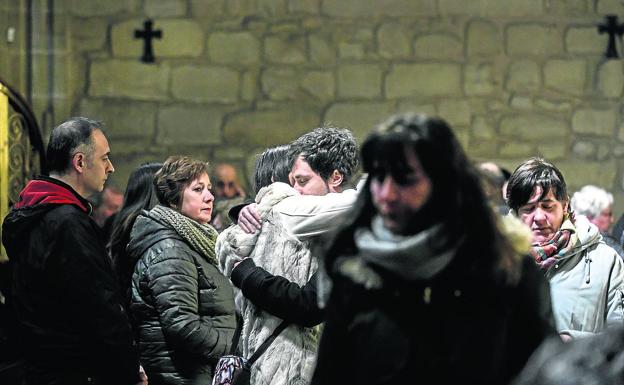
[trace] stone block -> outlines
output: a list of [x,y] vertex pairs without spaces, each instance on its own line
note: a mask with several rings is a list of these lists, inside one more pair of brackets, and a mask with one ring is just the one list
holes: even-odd
[[287,0],[287,8],[290,13],[302,13],[315,14],[319,14],[320,10],[320,5],[319,0]]
[[306,62],[306,55],[305,38],[300,35],[290,35],[286,36],[278,35],[266,37],[264,47],[265,60],[270,63],[293,64],[300,64]]
[[440,117],[447,121],[451,126],[462,125],[469,125],[471,121],[471,111],[470,107],[468,103],[465,99],[459,99],[455,100],[442,100],[439,104],[437,109]]
[[610,146],[606,144],[602,143],[598,145],[597,155],[597,159],[600,160],[604,160],[609,157],[611,151],[610,150]]
[[544,158],[549,160],[553,160],[566,159],[567,155],[568,148],[567,143],[549,143],[546,142],[542,143],[538,143],[537,146],[538,153]]
[[225,13],[225,4],[227,0],[190,0],[190,12],[193,17],[197,19],[219,19],[223,17]]
[[403,100],[398,103],[397,113],[415,113],[424,114],[428,116],[438,116],[435,106],[432,104],[423,104],[416,101],[408,100]]
[[538,0],[507,1],[489,0],[472,1],[452,0],[439,0],[439,10],[442,15],[469,15],[498,16],[541,16],[543,13],[543,8],[542,1]]
[[158,130],[157,143],[161,145],[204,145],[219,144],[223,143],[221,132],[222,123],[225,111],[219,108],[209,107],[168,106],[160,109],[158,115]]
[[536,106],[549,111],[556,112],[568,112],[572,109],[572,105],[570,102],[561,100],[552,100],[541,98],[539,98],[534,101]]
[[284,17],[287,12],[287,3],[283,0],[257,0],[258,5],[258,11],[259,15],[266,17]]
[[187,2],[184,0],[145,0],[144,6],[144,10],[146,15],[151,18],[174,17],[185,16],[187,11]]
[[93,51],[103,49],[106,41],[108,25],[107,19],[101,18],[71,18],[70,23],[70,28],[72,49],[78,51]]
[[230,115],[227,119],[224,130],[224,137],[227,145],[246,146],[266,147],[288,143],[303,134],[319,126],[320,120],[320,112],[313,107],[300,105],[282,105],[279,109],[242,112]]
[[401,25],[394,23],[384,23],[378,28],[377,35],[378,49],[381,56],[387,58],[401,58],[408,57],[411,53],[411,32]]
[[525,56],[530,55],[542,57],[556,54],[562,51],[561,47],[562,43],[560,33],[554,25],[546,24],[528,23],[526,24],[518,24],[509,26],[506,31],[506,51],[509,55],[520,56]]
[[617,170],[615,160],[591,162],[584,159],[568,159],[570,160],[558,162],[557,166],[563,174],[568,186],[568,191],[576,191],[581,187],[588,184],[593,184],[599,186],[614,186]]
[[242,64],[251,64],[260,62],[261,49],[260,42],[254,35],[247,32],[216,32],[209,35],[207,47],[209,56],[211,60],[217,63]]
[[531,98],[525,96],[521,96],[517,95],[511,98],[510,102],[510,106],[515,109],[530,110],[533,108],[533,102]]
[[587,73],[586,62],[582,60],[557,60],[549,60],[544,67],[544,77],[545,87],[565,93],[579,96],[583,94],[586,82]]
[[226,67],[214,66],[205,66],[201,67],[191,66],[183,66],[172,70],[171,91],[175,99],[197,102],[209,102],[232,103],[238,100],[240,77],[238,72]]
[[[470,57],[481,56],[493,56],[498,54],[501,49],[501,38],[497,26],[492,22],[481,20],[475,20],[470,22],[467,29],[466,48],[467,55]],[[473,3],[471,2],[463,2],[466,4]]]
[[314,97],[322,101],[328,101],[334,98],[336,85],[333,73],[328,71],[307,71],[303,76],[301,83],[301,88]]
[[241,94],[242,100],[247,101],[251,101],[255,99],[258,94],[259,89],[258,88],[258,74],[254,71],[246,71],[243,75],[241,86]]
[[310,61],[313,63],[322,65],[327,66],[334,64],[336,60],[336,49],[332,45],[329,38],[326,37],[319,34],[313,34],[308,37],[309,51]]
[[273,100],[281,100],[294,99],[298,96],[297,92],[299,87],[299,76],[294,68],[270,68],[261,73],[261,86],[263,93]]
[[585,134],[590,134],[609,137],[613,136],[616,125],[617,117],[617,113],[614,109],[583,108],[575,111],[572,117],[572,130],[574,133]]
[[382,72],[380,67],[375,64],[354,64],[352,65],[341,65],[338,69],[338,96],[344,98],[354,97],[369,98],[376,98],[381,96],[381,92]]
[[486,118],[482,116],[479,116],[474,119],[471,130],[474,137],[479,139],[492,140],[496,137],[497,134],[494,126],[488,122]]
[[492,159],[497,157],[499,145],[497,139],[492,139],[470,138],[469,142],[464,146],[469,157],[487,159]]
[[618,15],[624,13],[624,4],[619,0],[596,0],[596,13],[599,15],[613,14]]
[[565,43],[566,51],[573,54],[583,54],[595,56],[600,55],[604,52],[606,45],[605,46],[606,37],[598,33],[596,26],[589,26],[585,27],[573,27],[567,30],[565,37]]
[[596,154],[596,145],[589,141],[581,139],[572,146],[572,153],[575,157],[584,158],[593,158]]
[[546,115],[524,113],[519,115],[509,115],[503,116],[500,122],[500,134],[507,137],[512,137],[518,140],[528,141],[553,140],[559,140],[568,136],[569,132],[569,128],[567,122],[562,119]]
[[460,75],[460,68],[457,64],[437,63],[425,63],[421,64],[398,64],[393,67],[386,77],[385,88],[387,98],[395,98],[417,96],[435,96],[456,95],[461,92]]
[[496,84],[495,80],[493,78],[493,69],[491,64],[466,64],[464,71],[464,90],[467,96],[483,96],[491,94],[495,90]]
[[446,60],[453,59],[460,59],[463,55],[463,47],[461,42],[454,36],[442,34],[431,34],[418,37],[415,41],[414,46],[414,52],[416,57],[420,59],[442,59]]
[[[219,147],[215,148],[213,156],[215,160],[224,161],[230,162],[244,160],[249,154],[249,149],[240,147],[232,146],[225,147]],[[217,164],[214,160],[211,164]]]
[[77,115],[89,117],[104,122],[106,129],[106,134],[111,144],[112,152],[116,152],[114,147],[116,141],[122,139],[143,139],[149,143],[153,137],[155,130],[156,114],[158,107],[156,103],[152,103],[133,101],[122,101],[106,99],[101,99],[83,98],[78,105]]
[[547,12],[552,15],[571,16],[586,16],[588,11],[588,7],[587,0],[549,0],[546,4]]
[[[152,39],[154,56],[158,59],[163,58],[194,57],[198,57],[203,54],[204,37],[203,32],[198,23],[190,20],[170,19],[154,20],[153,29],[162,31],[162,39]],[[113,25],[111,34],[112,48],[113,56],[127,58],[140,58],[143,53],[143,39],[138,39],[134,38],[135,30],[144,30],[143,24],[144,19],[133,19]]]
[[227,0],[225,3],[226,14],[230,16],[239,17],[243,17],[258,14],[258,4],[257,0]]
[[510,91],[519,92],[535,92],[539,90],[542,82],[540,69],[536,62],[528,60],[522,60],[511,63],[507,74],[506,89]]
[[323,14],[331,17],[342,18],[368,18],[388,16],[393,17],[437,16],[436,3],[429,0],[387,0],[383,1],[373,0],[323,0],[321,10]]
[[135,61],[107,60],[101,60],[99,61],[92,61],[89,73],[89,89],[88,94],[92,96],[117,97],[128,97],[140,100],[168,100],[167,88],[169,80],[170,68],[166,65],[145,64]]
[[363,103],[336,103],[331,105],[325,114],[323,122],[335,126],[349,128],[353,133],[359,143],[362,143],[375,126],[389,118],[394,112],[393,106],[387,103],[361,102]]
[[108,16],[118,14],[127,13],[131,13],[137,9],[140,2],[139,0],[92,0],[88,1],[80,0],[70,0],[71,5],[67,8],[73,15],[81,17]]
[[622,66],[622,62],[618,60],[608,60],[601,64],[598,70],[597,86],[600,93],[604,96],[610,98],[617,98],[621,97],[624,86],[624,72]]
[[352,42],[340,42],[338,45],[338,50],[339,58],[348,60],[350,59],[357,60],[362,60],[365,56],[365,48],[364,44],[360,43]]
[[509,142],[501,145],[499,149],[499,154],[503,157],[510,158],[523,157],[528,158],[534,154],[534,149],[533,145],[528,143]]

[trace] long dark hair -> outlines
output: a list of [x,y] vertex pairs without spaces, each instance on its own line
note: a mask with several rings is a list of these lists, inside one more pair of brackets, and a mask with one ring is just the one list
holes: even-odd
[[334,257],[356,252],[353,243],[353,231],[358,227],[369,226],[376,211],[373,205],[369,188],[372,179],[388,172],[396,178],[404,175],[407,163],[405,150],[415,152],[424,171],[430,179],[433,189],[428,202],[419,211],[414,225],[419,231],[438,223],[442,225],[445,236],[437,240],[432,247],[442,249],[461,242],[460,248],[456,258],[468,258],[472,260],[458,261],[463,265],[501,267],[506,279],[516,279],[515,258],[509,242],[499,229],[495,215],[489,205],[481,186],[479,173],[467,157],[448,124],[443,120],[415,114],[392,116],[365,140],[361,150],[363,169],[369,176],[356,204],[354,219],[337,237],[327,254],[327,266],[331,266]]
[[136,261],[131,261],[126,253],[126,247],[129,241],[130,233],[135,220],[142,210],[148,210],[155,206],[158,202],[153,181],[155,173],[162,167],[163,163],[144,163],[138,167],[130,174],[127,185],[124,197],[124,204],[114,219],[110,241],[108,247],[112,259],[124,294],[129,290],[134,267]]
[[290,171],[290,160],[289,155],[290,145],[282,145],[267,149],[262,154],[258,155],[255,163],[253,180],[254,184],[254,193],[258,193],[261,188],[269,185],[274,182],[280,182],[289,183],[288,175]]

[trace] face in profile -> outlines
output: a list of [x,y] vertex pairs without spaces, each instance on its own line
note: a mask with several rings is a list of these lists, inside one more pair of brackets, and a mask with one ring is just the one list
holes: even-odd
[[532,230],[533,241],[541,243],[550,239],[560,228],[563,222],[564,214],[567,209],[568,203],[567,201],[562,202],[556,199],[554,192],[551,188],[546,195],[541,197],[543,190],[541,186],[536,186],[528,202],[518,208],[518,217]]
[[373,203],[383,221],[384,226],[393,233],[405,235],[413,218],[418,212],[429,200],[433,189],[432,182],[421,166],[420,162],[413,151],[405,150],[406,166],[403,175],[395,176],[388,172],[382,175],[371,175],[370,191]]
[[182,196],[182,202],[180,212],[184,215],[203,225],[207,224],[211,220],[214,197],[210,190],[211,186],[208,174],[204,173],[199,177],[191,182],[184,190]]
[[101,130],[93,130],[91,138],[93,142],[93,152],[90,157],[86,157],[85,168],[83,173],[85,190],[90,195],[102,191],[109,174],[114,173],[114,167],[109,157],[110,153],[109,143]]

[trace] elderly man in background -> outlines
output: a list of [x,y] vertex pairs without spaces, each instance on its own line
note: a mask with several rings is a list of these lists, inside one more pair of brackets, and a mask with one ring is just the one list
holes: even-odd
[[231,225],[232,221],[228,216],[228,212],[231,208],[244,202],[246,197],[245,191],[242,187],[236,170],[233,165],[226,163],[221,163],[216,166],[214,170],[214,186],[213,190],[215,198],[213,217],[211,223],[219,233]]

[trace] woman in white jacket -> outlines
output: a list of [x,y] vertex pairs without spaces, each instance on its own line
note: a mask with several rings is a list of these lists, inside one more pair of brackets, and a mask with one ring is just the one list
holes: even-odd
[[609,325],[624,325],[624,264],[616,251],[604,243],[597,227],[584,216],[576,216],[569,210],[569,199],[564,178],[560,171],[553,165],[539,158],[531,158],[520,165],[510,177],[507,192],[508,203],[513,212],[531,229],[533,236],[531,254],[550,282],[552,304],[557,330],[564,341],[601,332]]

